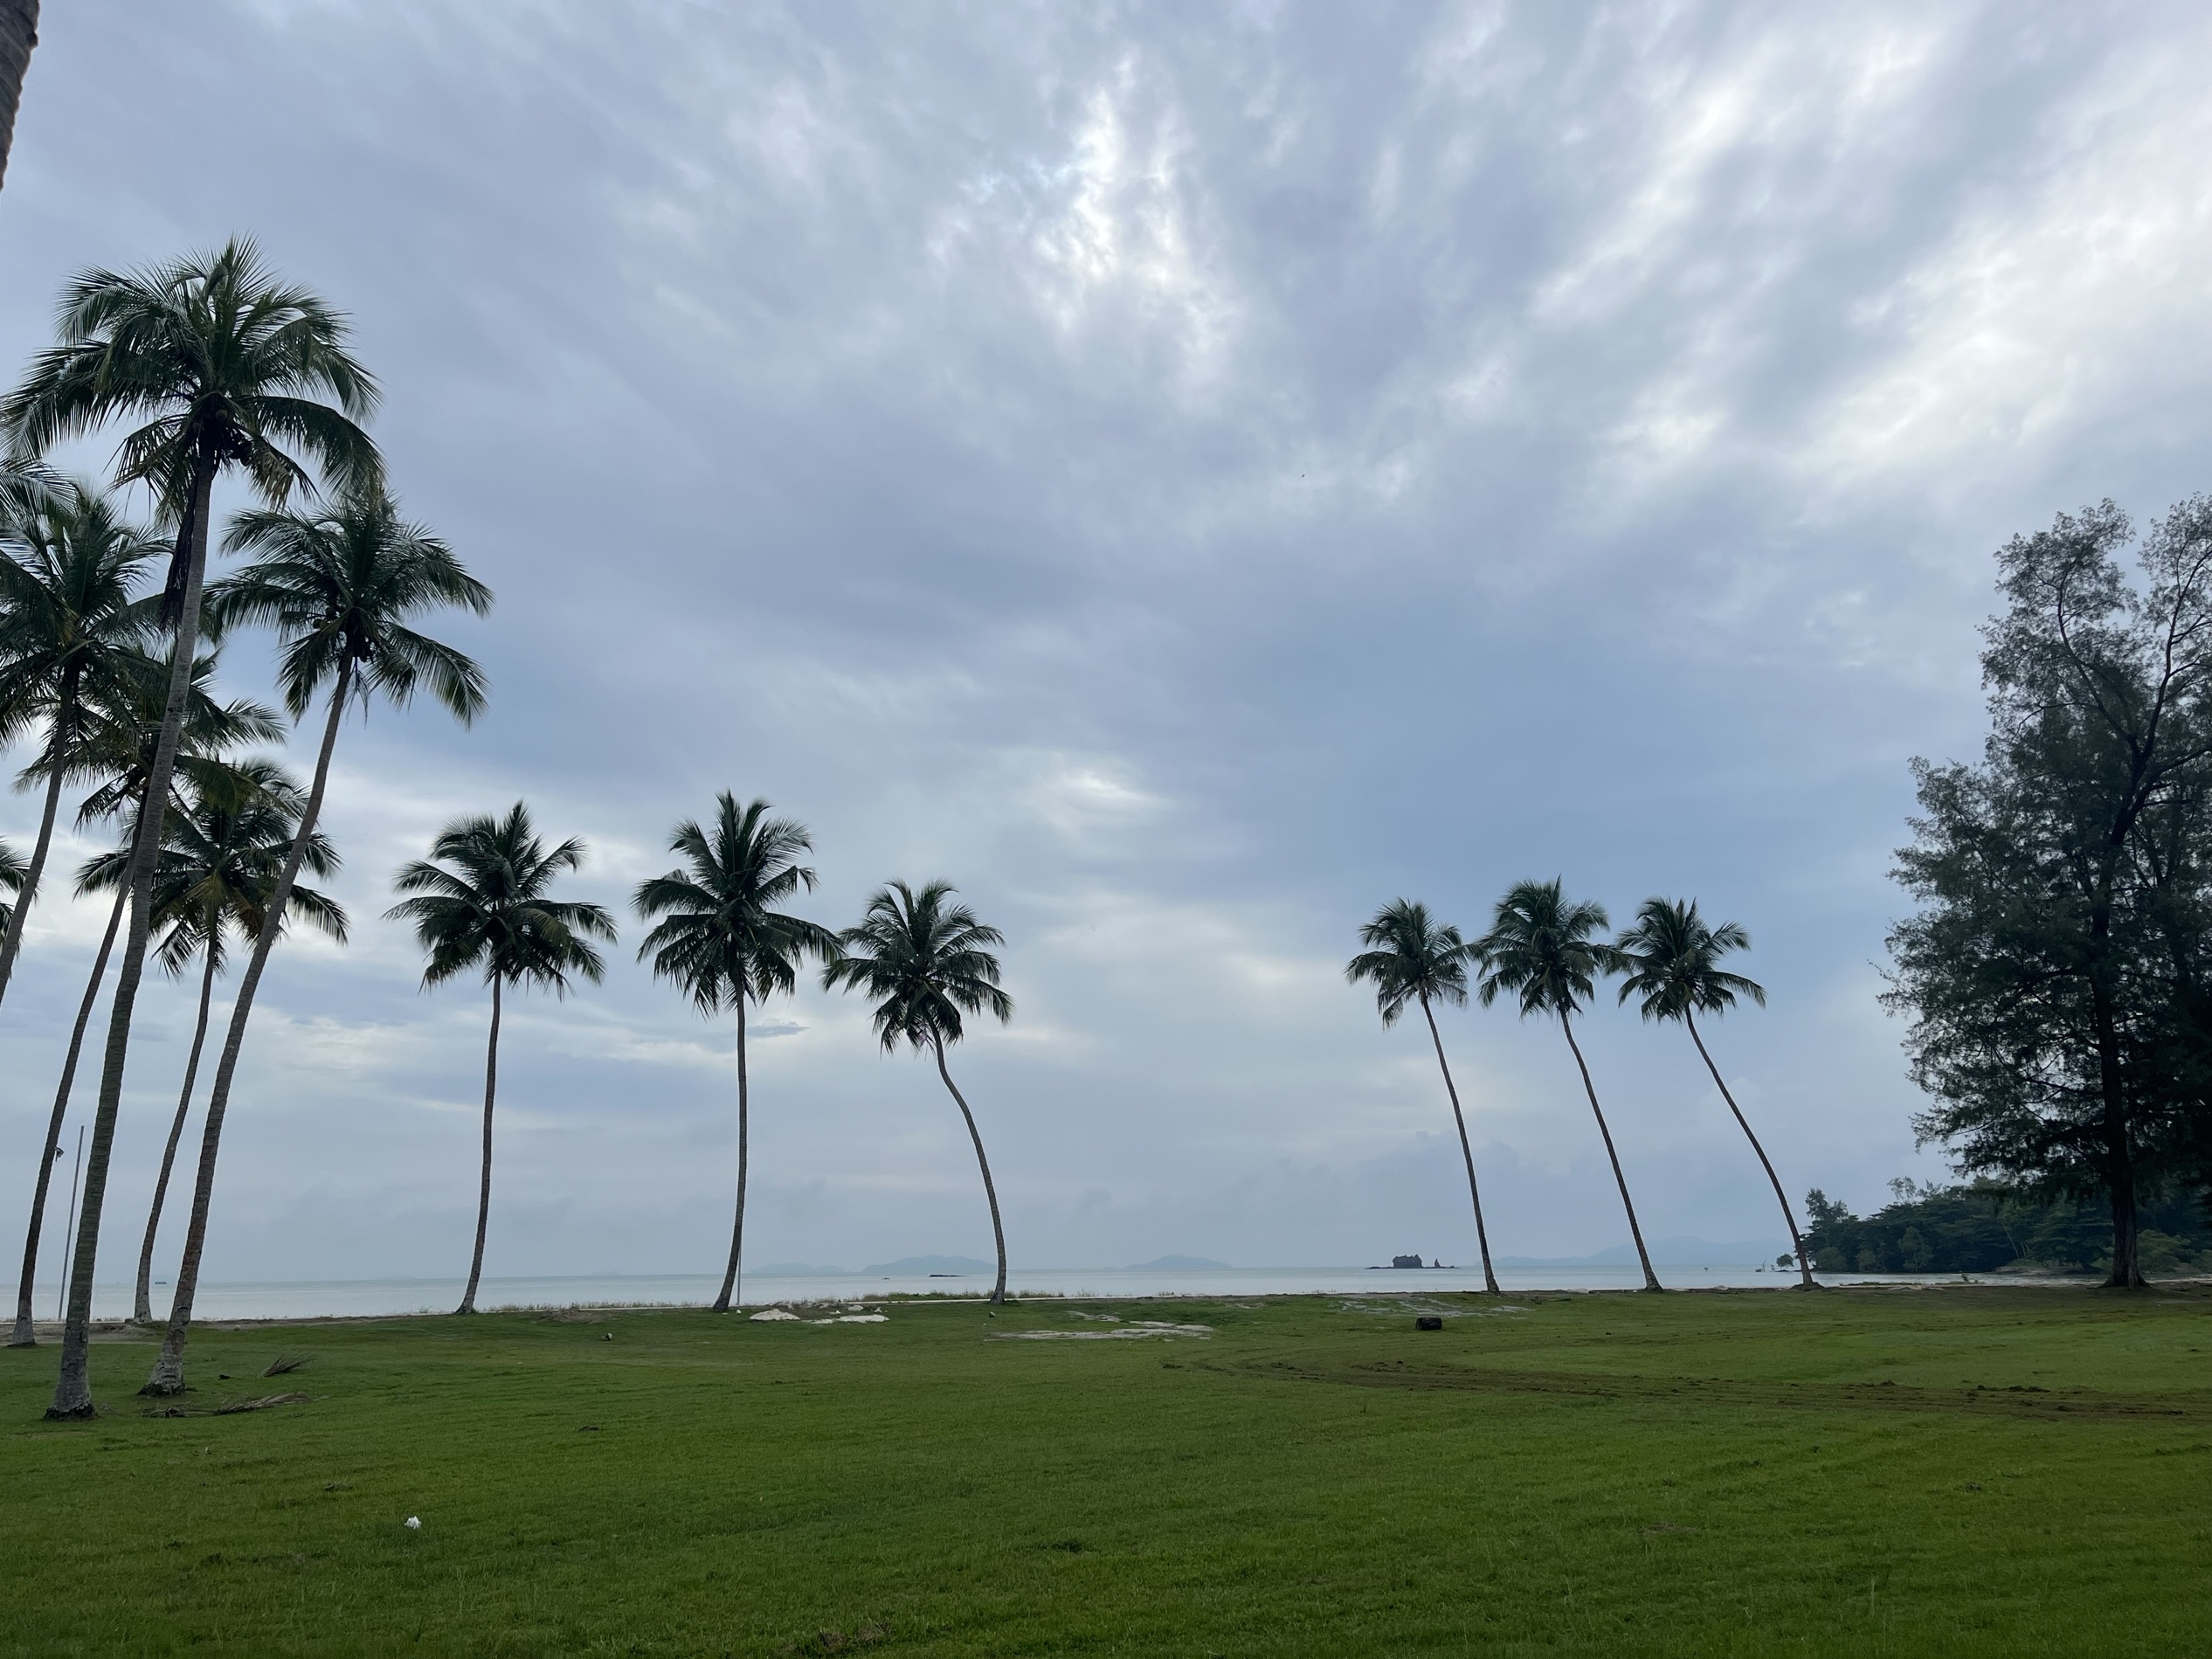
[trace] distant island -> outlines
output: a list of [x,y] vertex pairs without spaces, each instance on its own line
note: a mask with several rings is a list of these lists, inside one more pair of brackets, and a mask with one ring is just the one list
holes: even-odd
[[1386,1268],[1379,1264],[1372,1265],[1369,1270],[1414,1269],[1450,1270],[1438,1258],[1425,1263],[1418,1254],[1394,1255]]
[[890,1262],[869,1265],[861,1270],[866,1275],[886,1276],[928,1276],[960,1277],[978,1274],[990,1275],[996,1273],[996,1263],[969,1257],[930,1255],[902,1258]]

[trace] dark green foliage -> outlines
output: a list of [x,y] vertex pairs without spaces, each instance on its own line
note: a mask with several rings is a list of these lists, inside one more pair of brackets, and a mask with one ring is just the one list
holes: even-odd
[[1923,908],[1892,930],[1890,1006],[1914,1020],[1906,1043],[1914,1076],[1932,1098],[1915,1127],[1950,1147],[1960,1172],[2049,1198],[2101,1199],[2110,1208],[2112,1282],[2139,1283],[2137,1202],[2183,1165],[2212,1068],[2212,499],[2181,504],[2134,546],[2144,579],[2131,586],[2119,561],[2136,538],[2127,518],[2109,502],[2008,544],[1998,556],[2007,609],[1988,625],[1983,667],[1992,729],[1980,764],[1915,764],[1920,810],[1896,876]]
[[[1903,1179],[1892,1184],[1893,1202],[1862,1219],[1815,1188],[1808,1194],[1804,1244],[1820,1271],[1830,1273],[1985,1273],[2005,1269],[2109,1273],[2112,1240],[2108,1209],[2092,1199],[2022,1197],[1993,1182],[1921,1186]],[[2212,1231],[2199,1204],[2178,1189],[2145,1199],[2139,1206],[2141,1253],[2146,1273],[2212,1270]]]

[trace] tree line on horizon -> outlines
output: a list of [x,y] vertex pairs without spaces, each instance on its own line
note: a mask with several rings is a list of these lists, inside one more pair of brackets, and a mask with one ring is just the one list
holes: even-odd
[[[33,742],[20,782],[41,793],[40,823],[28,854],[0,844],[0,993],[4,1006],[67,792],[82,788],[78,826],[114,826],[118,843],[75,873],[79,895],[112,897],[38,1154],[11,1345],[33,1344],[32,1282],[60,1135],[100,997],[114,969],[79,1210],[68,1247],[61,1354],[50,1417],[91,1415],[90,1298],[137,997],[149,957],[174,977],[197,971],[197,1019],[137,1262],[134,1321],[149,1324],[156,1239],[202,1067],[217,981],[245,948],[206,1101],[190,1217],[161,1351],[142,1394],[180,1393],[221,1137],[254,1000],[274,948],[294,919],[343,942],[345,911],[301,877],[327,878],[341,861],[321,821],[333,754],[347,713],[427,695],[465,724],[486,708],[489,686],[480,664],[416,627],[426,612],[488,612],[494,597],[440,538],[402,515],[367,425],[380,388],[352,353],[347,320],[312,292],[277,279],[248,241],[135,272],[85,271],[64,287],[57,334],[0,408],[0,743]],[[632,907],[652,927],[638,953],[707,1015],[735,1014],[739,1116],[736,1219],[717,1310],[729,1307],[741,1268],[747,1165],[746,1009],[791,989],[809,958],[826,985],[866,995],[881,1047],[929,1053],[973,1141],[999,1248],[994,1302],[1004,1300],[1007,1255],[980,1131],[945,1060],[970,1017],[1012,1018],[995,950],[1005,943],[941,881],[885,884],[854,926],[835,931],[777,909],[814,881],[805,827],[722,791],[709,821],[680,823],[669,841],[681,865],[639,886]],[[617,926],[605,907],[556,897],[552,888],[586,856],[580,840],[548,843],[520,801],[508,810],[457,819],[397,874],[390,918],[411,923],[425,957],[425,988],[480,973],[490,992],[477,1226],[462,1314],[474,1311],[488,1220],[501,1020],[507,991],[599,980]],[[324,715],[310,784],[245,746],[282,742],[286,719],[252,698],[219,699],[212,682],[226,634],[247,626],[273,630],[286,715]],[[122,428],[108,488],[52,469],[54,447]],[[211,581],[214,487],[226,476],[245,483],[258,503],[230,516],[218,545],[240,563]],[[129,522],[118,497],[136,487],[152,501],[152,525]]]
[[1437,1003],[1462,1007],[1469,998],[1469,971],[1476,974],[1475,994],[1485,1008],[1505,996],[1517,1003],[1521,1016],[1554,1018],[1570,1047],[1614,1175],[1648,1292],[1662,1290],[1645,1244],[1621,1161],[1573,1027],[1573,1019],[1593,1001],[1600,979],[1620,975],[1619,1002],[1636,997],[1643,1020],[1682,1022],[1767,1176],[1789,1231],[1803,1289],[1814,1288],[1810,1262],[1780,1179],[1697,1029],[1697,1013],[1719,1016],[1745,997],[1764,1006],[1764,987],[1719,965],[1725,955],[1750,948],[1746,930],[1732,922],[1708,924],[1694,900],[1647,899],[1635,922],[1611,941],[1600,937],[1610,923],[1601,904],[1566,898],[1563,880],[1517,881],[1496,904],[1490,930],[1472,940],[1434,917],[1425,902],[1401,898],[1382,907],[1359,932],[1364,949],[1344,968],[1349,983],[1373,985],[1383,1025],[1392,1027],[1411,1006],[1422,1013],[1446,1087],[1462,1153],[1487,1293],[1499,1294],[1463,1110],[1434,1017]]

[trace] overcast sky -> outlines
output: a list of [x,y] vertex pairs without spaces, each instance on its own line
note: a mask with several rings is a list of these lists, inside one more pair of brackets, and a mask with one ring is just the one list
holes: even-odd
[[[1474,1252],[1448,1110],[1423,1038],[1341,981],[1361,921],[1402,894],[1475,930],[1513,879],[1557,875],[1624,920],[1649,894],[1685,895],[1748,927],[1772,1004],[1718,1022],[1713,1047],[1789,1184],[1873,1206],[1890,1177],[1942,1171],[1912,1140],[1897,1027],[1875,1003],[1914,756],[1968,757],[1980,741],[1976,643],[2001,542],[2107,494],[2145,518],[2212,481],[2212,109],[2202,94],[2212,16],[2197,4],[1882,6],[160,4],[48,8],[0,204],[0,363],[42,345],[65,277],[254,235],[274,266],[349,311],[389,397],[375,428],[404,501],[498,591],[491,618],[439,626],[489,668],[492,710],[471,730],[425,707],[347,729],[328,810],[354,943],[287,944],[264,987],[229,1128],[208,1271],[214,1279],[460,1274],[469,1246],[487,992],[467,983],[422,994],[411,939],[380,916],[392,872],[453,815],[528,800],[546,830],[591,844],[573,894],[619,905],[719,788],[765,797],[815,832],[819,920],[843,925],[883,879],[948,877],[1004,933],[1013,1027],[974,1033],[954,1058],[992,1153],[1017,1265],[1108,1266],[1179,1251],[1251,1266]],[[602,988],[509,1007],[488,1273],[717,1270],[726,1242],[736,1136],[730,1038],[632,962],[632,924]],[[989,1253],[988,1219],[959,1119],[924,1061],[876,1051],[860,1006],[811,990],[770,1011],[754,1064],[754,1263]],[[1566,1045],[1503,1008],[1446,1015],[1500,1255],[1580,1254],[1627,1235]],[[1778,1237],[1771,1193],[1685,1037],[1609,1006],[1586,1041],[1649,1236]],[[17,1213],[100,917],[44,903],[0,1021],[0,1192]],[[189,1036],[190,989],[162,983],[141,1001],[101,1276],[127,1272]],[[234,693],[267,695],[265,646],[243,641],[224,666]],[[25,845],[36,798],[10,795],[0,828]]]

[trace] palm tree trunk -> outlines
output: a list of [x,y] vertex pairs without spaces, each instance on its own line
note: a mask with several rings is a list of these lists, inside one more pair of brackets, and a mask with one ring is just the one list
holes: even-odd
[[470,1274],[457,1314],[474,1314],[487,1236],[493,1154],[493,1127],[496,1083],[497,1049],[501,1020],[501,979],[495,972],[492,977],[492,1013],[487,1048],[480,1185],[480,1205]]
[[166,1142],[142,1247],[135,1289],[133,1322],[150,1325],[153,1317],[150,1307],[151,1274],[158,1228],[176,1154],[186,1123],[210,1018],[212,989],[217,968],[218,934],[210,932],[195,1032],[176,1110]]
[[731,1250],[722,1285],[712,1311],[728,1312],[736,1291],[740,1275],[748,1170],[748,1102],[746,996],[741,984],[736,1001],[737,1026],[736,1069],[738,1096],[738,1144],[736,1199]]
[[284,911],[305,859],[326,792],[329,766],[351,681],[351,659],[341,659],[312,785],[284,866],[265,908],[262,923],[232,1009],[206,1113],[195,1181],[193,1202],[162,1347],[141,1394],[162,1397],[183,1392],[183,1354],[196,1296],[220,1141],[238,1061],[256,992],[282,923]]
[[37,38],[36,28],[39,11],[38,0],[0,0],[0,177],[4,177],[23,83]]
[[45,798],[40,825],[30,863],[17,894],[14,906],[0,943],[0,999],[3,999],[48,856],[61,792],[74,707],[77,671],[73,666],[66,671],[57,703],[47,757],[52,767]]
[[178,544],[186,565],[175,629],[171,681],[129,866],[130,910],[108,1030],[81,1213],[78,1221],[61,1357],[49,1419],[82,1419],[94,1414],[88,1366],[92,1301],[106,1184],[128,1057],[132,1018],[150,934],[153,881],[197,644],[214,465],[197,460]]
[[1569,1017],[1563,1010],[1560,1013],[1561,1026],[1574,1055],[1614,1174],[1644,1277],[1644,1289],[1656,1292],[1663,1289],[1656,1275],[1644,1242],[1617,1154],[1592,1083],[1591,1077],[1578,1043],[1573,1037]]
[[932,1035],[932,1045],[940,1077],[959,1108],[972,1140],[985,1185],[993,1227],[997,1257],[997,1278],[989,1300],[993,1306],[1005,1303],[1007,1259],[999,1211],[984,1146],[970,1108],[949,1075],[942,1040]]
[[1817,1289],[1796,1222],[1783,1188],[1772,1165],[1706,1048],[1695,1025],[1693,1013],[1684,1009],[1685,1025],[1718,1087],[1752,1144],[1769,1179],[1784,1215],[1801,1274],[1802,1289]]
[[42,1229],[44,1206],[84,1040],[128,899],[128,888],[119,888],[73,1031],[49,1123],[45,1148],[36,1180],[14,1326],[9,1346],[33,1347],[32,1284]]
[[1421,999],[1453,1109],[1462,1145],[1473,1206],[1487,1293],[1497,1295],[1501,1291],[1494,1274],[1469,1143],[1459,1100],[1428,999],[1424,994]]

